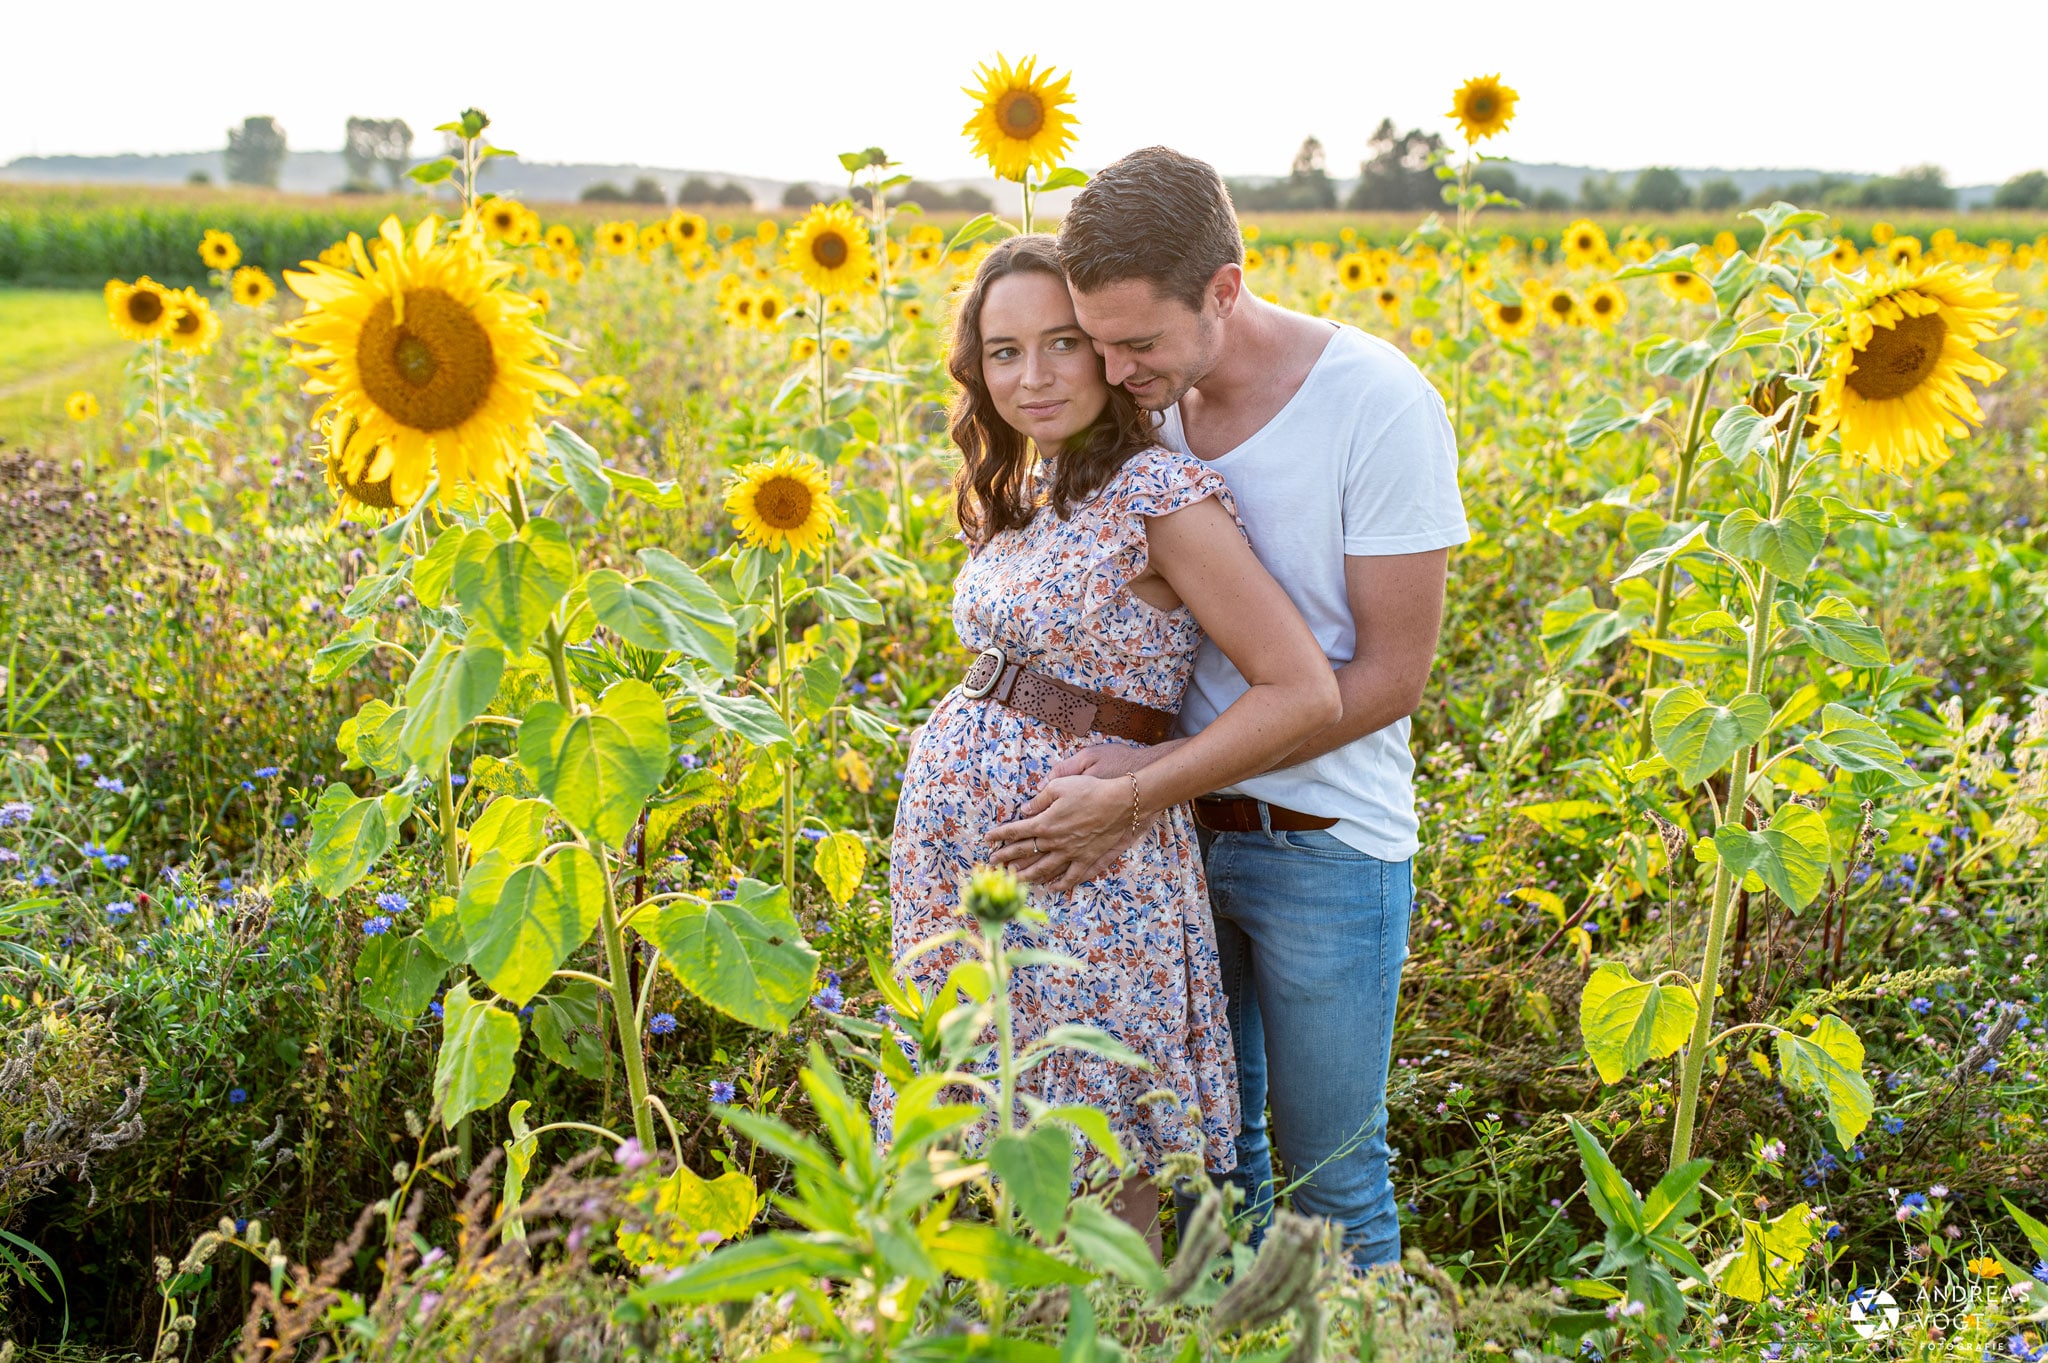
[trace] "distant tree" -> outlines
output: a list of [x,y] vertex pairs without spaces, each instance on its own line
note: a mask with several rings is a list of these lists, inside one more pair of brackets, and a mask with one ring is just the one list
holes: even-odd
[[809,184],[800,182],[789,185],[782,194],[780,202],[783,207],[800,210],[807,209],[820,202],[820,198]]
[[1612,175],[1604,177],[1587,176],[1582,179],[1576,206],[1587,212],[1604,212],[1619,208],[1623,202],[1623,195]]
[[347,174],[347,189],[366,189],[370,187],[380,168],[390,188],[396,189],[410,163],[413,132],[403,118],[377,119],[350,117],[347,121],[343,153]]
[[1811,208],[1825,205],[1854,206],[1857,183],[1846,178],[1823,174],[1817,180],[1798,182],[1785,186],[1772,185],[1750,196],[1749,205],[1760,207],[1783,201]]
[[1472,177],[1474,182],[1488,190],[1518,201],[1525,197],[1523,188],[1513,171],[1501,165],[1482,165],[1474,170]]
[[2048,209],[2048,172],[2033,170],[2016,176],[2003,183],[1993,196],[1992,206],[1999,209],[2037,210]]
[[186,184],[196,186],[210,186],[212,182],[212,177],[209,172],[203,169],[195,169],[187,176]]
[[1704,212],[1721,213],[1738,206],[1743,200],[1743,194],[1734,181],[1725,177],[1721,177],[1701,183],[1696,194],[1696,206]]
[[582,202],[627,202],[627,194],[614,183],[605,179],[588,185],[581,190],[579,197]]
[[1319,139],[1312,135],[1304,139],[1291,165],[1289,180],[1290,197],[1300,201],[1303,207],[1326,210],[1337,207],[1336,189],[1327,172],[1325,150]]
[[636,178],[627,193],[628,200],[635,203],[665,205],[667,201],[667,194],[658,180],[650,176],[641,176]]
[[278,185],[287,152],[286,134],[271,116],[250,116],[240,129],[229,129],[225,159],[227,179],[232,183],[273,187]]
[[1359,180],[1344,205],[1351,210],[1392,209],[1426,209],[1442,204],[1441,187],[1432,168],[1445,151],[1441,136],[1416,129],[1398,135],[1392,119],[1383,119],[1369,143],[1370,158],[1361,164]]
[[1632,211],[1675,212],[1689,207],[1692,202],[1692,192],[1677,171],[1667,167],[1650,167],[1637,174],[1630,191],[1629,206]]
[[1936,165],[1922,165],[1905,169],[1893,176],[1878,177],[1856,186],[1852,206],[1866,208],[1948,209],[1956,206],[1955,190],[1947,185],[1945,172]]
[[685,180],[677,190],[676,203],[685,206],[752,206],[752,193],[743,186],[727,181],[714,185],[703,176],[692,176]]
[[1562,191],[1552,186],[1538,192],[1528,206],[1535,211],[1546,213],[1561,213],[1571,209],[1571,198]]
[[928,212],[955,212],[978,213],[993,211],[993,201],[987,194],[972,186],[964,186],[952,191],[924,182],[914,180],[888,199],[893,204],[914,204]]

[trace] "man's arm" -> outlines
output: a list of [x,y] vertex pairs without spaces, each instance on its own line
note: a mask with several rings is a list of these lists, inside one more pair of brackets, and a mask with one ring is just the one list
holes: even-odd
[[1439,640],[1447,578],[1448,548],[1400,555],[1344,557],[1347,595],[1355,630],[1354,659],[1335,670],[1342,703],[1341,716],[1268,768],[1273,771],[1319,757],[1407,717],[1420,706]]

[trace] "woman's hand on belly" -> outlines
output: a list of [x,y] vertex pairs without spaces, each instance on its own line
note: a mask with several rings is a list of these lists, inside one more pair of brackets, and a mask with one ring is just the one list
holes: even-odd
[[1135,841],[1149,820],[1132,829],[1130,783],[1121,775],[1106,779],[1085,775],[1055,777],[1023,807],[1020,818],[990,831],[990,842],[995,845],[994,863],[1011,868],[1021,879],[1066,893],[1098,874]]

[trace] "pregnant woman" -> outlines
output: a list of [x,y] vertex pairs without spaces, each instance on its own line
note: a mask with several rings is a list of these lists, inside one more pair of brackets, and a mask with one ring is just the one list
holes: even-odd
[[[1212,1172],[1231,1168],[1238,1120],[1236,1079],[1202,867],[1185,801],[1262,771],[1339,714],[1333,671],[1300,615],[1248,546],[1223,479],[1198,459],[1156,445],[1149,416],[1105,381],[1102,363],[1079,324],[1050,237],[1018,236],[990,251],[958,308],[948,366],[958,386],[951,431],[964,459],[956,481],[958,516],[971,553],[955,584],[954,621],[962,643],[980,654],[917,737],[904,778],[891,855],[893,942],[897,955],[956,926],[960,879],[997,850],[991,831],[1018,818],[1062,758],[1104,741],[1154,745],[1168,738],[1205,632],[1251,684],[1215,723],[1139,773],[1087,781],[1072,798],[1129,813],[1125,847],[1036,847],[1019,870],[1051,881],[1033,895],[1051,925],[1019,936],[1084,963],[1083,971],[1040,965],[1018,971],[1012,995],[1019,1050],[1062,1023],[1100,1026],[1151,1064],[1145,1072],[1078,1051],[1062,1051],[1029,1075],[1028,1089],[1049,1103],[1099,1107],[1135,1162],[1120,1196],[1121,1215],[1149,1233],[1158,1211],[1151,1176],[1175,1152],[1199,1150]],[[929,995],[959,956],[952,948],[918,956],[907,972]],[[886,1130],[894,1094],[879,1084],[874,1106]],[[1179,1104],[1140,1101],[1165,1089]]]

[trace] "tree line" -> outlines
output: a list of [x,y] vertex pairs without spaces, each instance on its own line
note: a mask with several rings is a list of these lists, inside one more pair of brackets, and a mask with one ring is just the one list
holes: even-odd
[[[1958,198],[1938,165],[1913,166],[1893,175],[1858,180],[1826,175],[1810,181],[1773,185],[1747,195],[1732,179],[1717,176],[1694,187],[1673,167],[1651,167],[1636,173],[1625,185],[1616,175],[1584,176],[1575,197],[1553,187],[1529,190],[1504,164],[1482,164],[1473,178],[1521,207],[1539,211],[1724,212],[1747,204],[1763,206],[1780,199],[1831,209],[1954,209]],[[1450,152],[1440,135],[1414,128],[1400,133],[1393,120],[1384,118],[1371,138],[1355,184],[1340,202],[1339,185],[1328,173],[1324,146],[1314,135],[1304,139],[1285,178],[1267,183],[1230,182],[1233,199],[1240,208],[1257,211],[1374,210],[1425,211],[1442,205],[1442,185],[1435,171]],[[2011,178],[1995,193],[1993,208],[2048,211],[2048,172],[2034,170]]]

